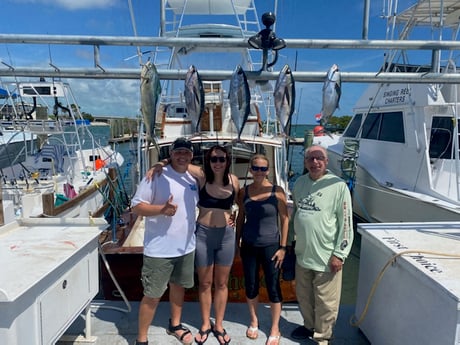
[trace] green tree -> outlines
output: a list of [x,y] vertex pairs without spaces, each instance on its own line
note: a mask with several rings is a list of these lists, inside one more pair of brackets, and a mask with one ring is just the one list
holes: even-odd
[[83,119],[88,120],[91,122],[95,121],[94,120],[94,118],[91,114],[84,112],[82,112],[82,115]]
[[351,120],[352,118],[352,116],[345,115],[347,116],[339,116],[341,117],[332,116],[329,120],[327,126],[328,127],[336,131],[343,131]]

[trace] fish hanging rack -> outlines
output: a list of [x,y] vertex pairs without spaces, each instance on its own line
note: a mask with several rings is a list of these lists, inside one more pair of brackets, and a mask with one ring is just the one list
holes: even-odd
[[[50,68],[13,66],[1,61],[5,68],[0,68],[0,75],[4,77],[35,77],[39,75],[45,77],[87,79],[140,79],[140,68],[104,68],[99,59],[100,46],[135,46],[192,47],[210,48],[215,47],[231,49],[248,48],[248,39],[221,38],[217,39],[207,38],[180,38],[109,36],[42,35],[20,34],[0,34],[0,43],[7,44],[34,44],[85,45],[94,47],[94,67],[90,68],[80,67],[60,67],[50,64]],[[362,49],[385,50],[392,49],[415,50],[431,50],[433,55],[442,50],[460,50],[460,41],[435,41],[413,40],[409,41],[393,40],[341,40],[309,39],[285,39],[286,48],[291,49]],[[404,72],[349,72],[341,71],[342,82],[371,83],[436,83],[451,84],[460,83],[460,74],[449,74],[433,72],[424,73]],[[292,73],[297,82],[323,82],[327,72],[320,72],[296,71]],[[208,80],[221,80],[230,79],[233,71],[225,70],[199,70],[202,78]],[[178,70],[158,69],[158,74],[162,80],[179,80],[184,79],[188,70]],[[265,71],[247,71],[248,80],[277,80],[279,73]]]

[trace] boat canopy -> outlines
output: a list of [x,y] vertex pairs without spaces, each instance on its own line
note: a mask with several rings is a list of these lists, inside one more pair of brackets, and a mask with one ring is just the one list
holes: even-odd
[[177,15],[183,14],[188,15],[225,15],[244,14],[251,4],[251,0],[167,0],[169,7],[173,9],[174,13]]
[[240,38],[244,37],[241,28],[237,26],[222,24],[193,24],[195,25],[184,26],[178,29],[178,33],[177,37],[210,37],[217,38],[215,37],[224,38]]
[[396,16],[396,22],[399,24],[408,23],[412,26],[446,27],[457,27],[460,23],[460,1],[456,0],[421,0]]

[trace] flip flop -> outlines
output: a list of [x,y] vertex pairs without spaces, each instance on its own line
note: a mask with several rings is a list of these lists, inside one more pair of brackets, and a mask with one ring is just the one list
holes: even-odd
[[[184,337],[191,333],[190,329],[189,329],[181,324],[174,326],[171,325],[171,320],[169,320],[169,326],[167,330],[166,331],[168,335],[172,335],[183,344],[186,345],[191,345],[193,344],[193,340],[189,342],[184,341]],[[180,335],[179,336],[176,332],[178,331],[182,331],[184,332]]]
[[[227,342],[225,339],[225,336],[228,335],[225,329],[221,332],[215,329],[211,330],[218,341],[220,345],[226,345],[230,344],[231,339],[230,338]],[[223,342],[220,341],[219,337],[221,337]]]
[[[200,329],[199,332],[198,332],[201,338],[201,339],[199,342],[195,337],[195,342],[199,345],[203,345],[208,339],[209,338],[209,334],[212,332],[212,328],[210,328],[204,331]],[[206,336],[206,337],[203,341],[203,337]]]
[[253,327],[249,326],[247,329],[246,333],[246,337],[250,339],[254,340],[258,338],[258,327]]
[[278,336],[269,336],[265,344],[266,345],[279,345],[280,341],[280,339],[281,335],[276,335]]

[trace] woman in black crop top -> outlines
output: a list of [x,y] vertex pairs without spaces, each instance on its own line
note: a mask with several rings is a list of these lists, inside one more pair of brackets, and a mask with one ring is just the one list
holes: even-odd
[[250,316],[250,323],[246,332],[248,338],[254,339],[258,338],[258,319],[257,312],[259,289],[259,270],[261,265],[263,270],[270,303],[272,321],[270,334],[266,342],[267,345],[278,345],[280,340],[279,320],[280,320],[282,299],[280,283],[280,270],[285,254],[288,231],[288,216],[286,196],[284,190],[279,186],[274,186],[267,178],[269,171],[269,161],[264,155],[256,155],[252,157],[250,171],[253,176],[253,183],[240,190],[238,197],[239,211],[237,221],[237,242],[240,246],[240,253],[243,265],[246,297]]
[[[188,170],[198,180],[200,187],[198,206],[199,210],[197,219],[196,238],[195,264],[199,282],[199,295],[202,323],[198,333],[195,337],[196,344],[203,344],[208,338],[212,331],[220,343],[224,345],[230,343],[230,337],[222,326],[228,297],[228,282],[235,251],[235,232],[233,226],[232,214],[236,196],[239,191],[239,182],[236,176],[229,173],[231,161],[227,148],[217,145],[210,148],[205,156],[203,170],[198,166],[190,164]],[[210,319],[212,302],[214,298],[215,324],[211,324]],[[151,178],[157,172],[161,172],[161,167],[156,166],[147,173]],[[212,296],[212,288],[214,284],[214,296]]]
[[[231,218],[236,196],[239,191],[239,182],[237,177],[229,172],[231,159],[225,147],[213,146],[206,154],[202,174],[197,174],[200,185],[199,200],[198,204],[199,210],[197,221],[195,262],[199,285],[199,296],[202,321],[202,325],[194,340],[199,344],[203,344],[207,339],[211,330],[222,345],[230,343],[230,338],[223,326],[223,322],[228,296],[228,282],[235,251],[235,232]],[[211,305],[214,298],[215,325],[210,324]],[[214,284],[214,296],[212,296],[212,288]]]

